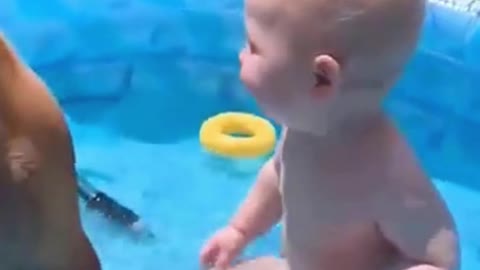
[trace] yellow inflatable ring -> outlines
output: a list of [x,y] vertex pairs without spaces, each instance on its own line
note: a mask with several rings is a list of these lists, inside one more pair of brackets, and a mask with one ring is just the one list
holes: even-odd
[[[275,130],[272,124],[267,120],[252,114],[236,112],[221,113],[206,120],[202,125],[200,131],[200,142],[206,150],[212,153],[224,156],[244,158],[250,158],[265,155],[271,152],[275,146],[276,138]],[[247,136],[235,136],[235,134],[241,134]]]

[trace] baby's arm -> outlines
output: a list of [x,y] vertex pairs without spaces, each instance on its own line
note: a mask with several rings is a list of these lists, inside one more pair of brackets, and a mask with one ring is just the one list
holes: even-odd
[[279,188],[279,180],[275,157],[265,163],[260,171],[256,181],[249,193],[237,212],[231,220],[230,225],[243,233],[246,239],[250,240],[267,231],[277,222],[278,222],[282,214],[282,206]]

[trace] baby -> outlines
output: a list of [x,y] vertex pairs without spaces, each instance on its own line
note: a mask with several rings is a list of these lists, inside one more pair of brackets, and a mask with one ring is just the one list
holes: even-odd
[[100,270],[100,263],[92,247],[81,226],[79,214],[74,164],[75,158],[70,134],[58,105],[41,79],[26,65],[17,56],[0,32],[0,244],[0,269],[5,270]]
[[203,265],[225,270],[252,240],[268,230],[281,219],[286,260],[267,257],[245,262],[232,266],[237,270],[275,270],[280,269],[303,270],[453,270],[459,268],[457,234],[453,220],[440,196],[419,165],[407,143],[380,108],[383,98],[396,81],[416,46],[424,15],[425,3],[421,0],[245,0],[248,45],[240,54],[241,78],[267,114],[284,126],[282,139],[273,158],[263,166],[254,185],[245,200],[227,226],[217,232],[205,245],[199,256]]

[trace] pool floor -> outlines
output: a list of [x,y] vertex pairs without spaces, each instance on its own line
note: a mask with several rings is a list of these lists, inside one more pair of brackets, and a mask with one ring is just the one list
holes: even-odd
[[[94,245],[101,259],[104,269],[109,270],[199,269],[198,254],[203,243],[210,234],[226,223],[255,178],[256,172],[262,164],[263,160],[235,161],[214,157],[203,151],[195,135],[169,143],[146,143],[114,133],[103,125],[81,125],[70,120],[69,124],[73,133],[76,149],[78,170],[97,188],[105,192],[138,213],[156,236],[153,241],[138,239],[128,232],[119,228],[96,213],[81,207],[84,226]],[[278,228],[254,243],[244,256],[254,256],[279,252],[279,232]]]

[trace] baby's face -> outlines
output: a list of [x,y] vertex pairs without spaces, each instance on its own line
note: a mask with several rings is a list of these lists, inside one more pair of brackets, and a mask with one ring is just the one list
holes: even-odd
[[301,54],[288,42],[291,35],[292,28],[285,19],[285,15],[280,1],[264,0],[246,0],[245,7],[245,18],[247,37],[246,45],[240,53],[241,72],[240,76],[243,82],[251,92],[267,115],[271,117],[278,122],[289,127],[305,130],[314,128],[319,129],[322,125],[319,110],[322,106],[311,94],[311,90],[315,83],[315,77],[312,71],[312,65],[311,58]]

